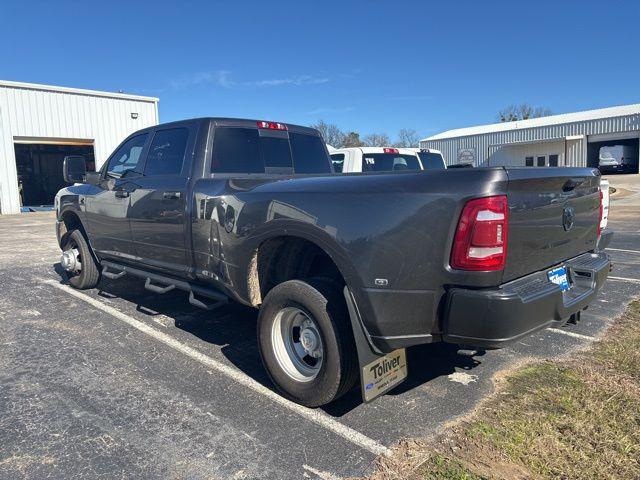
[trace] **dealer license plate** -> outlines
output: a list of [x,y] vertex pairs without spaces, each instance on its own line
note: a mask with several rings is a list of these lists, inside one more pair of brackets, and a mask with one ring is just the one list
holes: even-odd
[[394,351],[369,363],[362,368],[362,378],[365,403],[368,402],[399,384],[407,378],[407,371],[406,350],[403,348]]
[[549,280],[560,287],[561,291],[565,291],[569,289],[570,285],[568,279],[567,271],[565,266],[561,266],[551,270],[547,273]]

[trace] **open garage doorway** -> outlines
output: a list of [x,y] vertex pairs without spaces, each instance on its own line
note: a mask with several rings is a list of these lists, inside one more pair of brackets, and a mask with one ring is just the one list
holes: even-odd
[[95,170],[94,146],[89,143],[36,143],[16,141],[14,145],[21,206],[23,211],[29,211],[45,209],[52,207],[54,202],[54,198],[58,190],[69,184],[64,181],[63,174],[63,161],[65,156],[72,155],[85,155],[88,170]]
[[[639,173],[640,154],[639,147],[639,139],[637,134],[632,138],[615,138],[619,136],[614,136],[610,139],[604,139],[600,136],[589,137],[587,153],[587,166],[598,169],[600,160],[600,152],[603,147],[622,147],[614,150],[607,149],[613,151],[623,151],[624,155],[631,156],[634,160],[630,168],[626,168],[619,173]],[[617,173],[609,169],[602,172],[606,174]]]

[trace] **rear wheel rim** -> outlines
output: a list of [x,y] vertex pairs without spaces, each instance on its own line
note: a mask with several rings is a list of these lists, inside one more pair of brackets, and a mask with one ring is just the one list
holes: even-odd
[[280,368],[292,379],[299,382],[309,382],[316,378],[323,365],[324,348],[320,330],[312,317],[300,308],[289,306],[281,309],[276,315],[271,330],[272,345],[276,360]]

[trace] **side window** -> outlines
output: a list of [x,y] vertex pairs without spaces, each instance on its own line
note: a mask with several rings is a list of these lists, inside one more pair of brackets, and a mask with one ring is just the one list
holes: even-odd
[[538,156],[537,159],[537,166],[540,167],[544,167],[546,164],[546,156]]
[[107,175],[117,178],[124,176],[127,172],[136,170],[139,163],[141,154],[145,144],[148,134],[144,134],[138,135],[130,139],[124,144],[114,153],[109,161],[107,168]]
[[555,154],[551,155],[549,155],[549,166],[552,167],[558,167],[559,163],[559,155]]
[[186,148],[187,141],[189,132],[187,128],[176,128],[157,131],[150,146],[145,167],[145,175],[179,175],[182,169]]
[[298,174],[308,174],[331,173],[330,162],[325,145],[319,136],[295,133],[290,133],[289,136],[294,165],[294,172]]
[[331,158],[334,170],[336,173],[340,173],[344,171],[343,170],[345,155],[343,154],[331,154],[330,156]]
[[260,155],[259,142],[259,134],[257,129],[224,127],[220,127],[215,129],[211,171],[215,173],[264,173],[264,165]]
[[534,165],[534,157],[530,156],[526,157],[525,158],[525,165],[529,167],[533,167]]

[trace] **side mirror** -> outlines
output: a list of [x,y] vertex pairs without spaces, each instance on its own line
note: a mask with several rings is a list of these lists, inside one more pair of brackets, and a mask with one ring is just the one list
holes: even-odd
[[64,158],[63,169],[63,176],[66,183],[84,183],[86,174],[86,164],[85,157],[81,155],[74,156],[67,156]]

